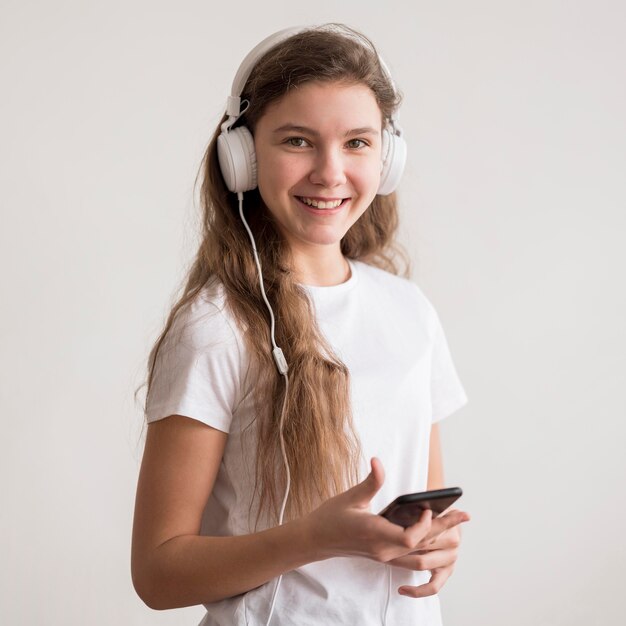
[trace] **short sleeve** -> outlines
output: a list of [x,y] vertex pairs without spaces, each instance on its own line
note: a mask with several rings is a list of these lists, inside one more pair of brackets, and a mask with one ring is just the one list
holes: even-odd
[[467,403],[468,399],[457,373],[441,323],[437,314],[435,313],[434,335],[431,360],[431,388],[432,422],[438,422],[459,409]]
[[162,344],[157,356],[146,405],[146,420],[150,423],[174,414],[190,417],[222,431],[229,432],[233,414],[241,397],[242,373],[242,356],[240,339],[223,309],[201,298],[196,298],[187,308],[180,311]]

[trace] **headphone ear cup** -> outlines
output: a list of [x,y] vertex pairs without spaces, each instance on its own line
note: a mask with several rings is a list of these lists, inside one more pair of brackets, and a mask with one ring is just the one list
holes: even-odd
[[235,193],[253,190],[257,185],[257,164],[253,136],[244,125],[219,134],[217,145],[218,158],[222,175],[228,189]]
[[382,164],[381,177],[378,191],[378,195],[387,195],[395,191],[401,179],[406,164],[407,146],[404,138],[394,133],[391,133],[388,128],[384,128],[382,135],[382,153],[383,157]]

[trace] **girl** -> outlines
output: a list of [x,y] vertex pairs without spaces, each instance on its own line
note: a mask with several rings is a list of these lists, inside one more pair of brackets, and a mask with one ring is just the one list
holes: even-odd
[[453,570],[460,540],[459,525],[470,517],[456,509],[434,519],[429,511],[406,530],[376,514],[398,495],[444,486],[437,422],[466,403],[436,311],[418,287],[397,274],[393,237],[397,223],[395,188],[403,169],[405,146],[395,120],[400,98],[370,40],[342,25],[327,26],[282,31],[262,42],[245,59],[235,79],[227,111],[205,154],[201,195],[204,212],[203,239],[183,291],[150,355],[146,417],[149,424],[137,491],[132,550],[132,572],[135,589],[147,605],[158,610],[204,603],[207,612],[202,625],[441,624],[437,593]]

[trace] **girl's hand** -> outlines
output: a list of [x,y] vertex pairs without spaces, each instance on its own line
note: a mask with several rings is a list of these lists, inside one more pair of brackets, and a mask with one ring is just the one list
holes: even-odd
[[[432,574],[429,582],[419,586],[402,586],[397,591],[402,595],[417,598],[429,596],[438,593],[452,573],[457,559],[461,536],[460,526],[454,526],[443,532],[426,543],[426,546],[408,555],[391,560],[388,564],[418,571],[430,570]],[[441,519],[457,511],[453,510],[437,519]],[[465,513],[466,521],[470,519]]]
[[318,560],[341,556],[361,556],[381,562],[390,562],[420,550],[433,550],[429,545],[437,545],[436,541],[448,530],[469,519],[468,515],[461,511],[454,511],[433,520],[431,511],[424,511],[419,519],[414,525],[404,528],[390,522],[381,516],[371,513],[369,509],[371,500],[381,487],[384,481],[384,472],[379,459],[373,458],[371,462],[371,471],[366,479],[352,488],[326,501],[304,518],[308,535],[313,545],[313,552]]

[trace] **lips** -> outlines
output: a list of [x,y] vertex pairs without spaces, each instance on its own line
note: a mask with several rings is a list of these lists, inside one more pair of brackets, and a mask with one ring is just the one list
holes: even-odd
[[308,208],[320,211],[332,211],[338,209],[346,203],[351,198],[326,198],[302,196],[295,196],[297,200]]

